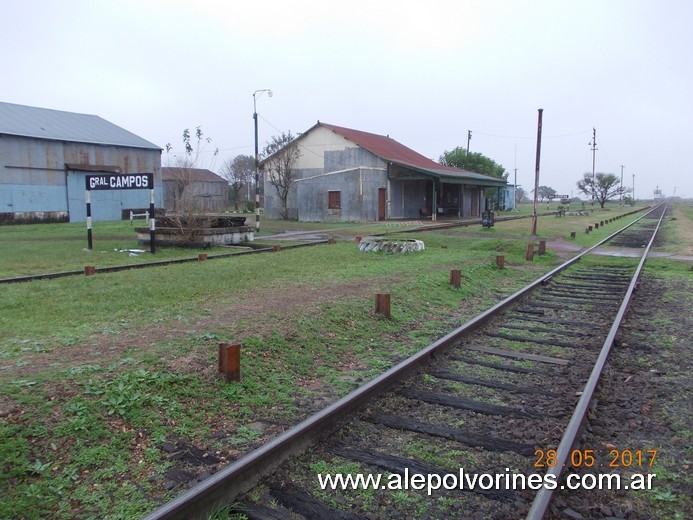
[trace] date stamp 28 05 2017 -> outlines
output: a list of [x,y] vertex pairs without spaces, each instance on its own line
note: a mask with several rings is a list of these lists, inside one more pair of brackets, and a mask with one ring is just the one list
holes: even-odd
[[[602,468],[640,468],[653,466],[657,455],[657,449],[646,450],[612,449],[601,451],[594,449],[576,449],[571,451],[566,466],[571,466],[575,468],[591,468],[595,467]],[[557,463],[557,451],[553,449],[536,449],[535,454],[535,460],[533,466],[537,468],[555,467]]]

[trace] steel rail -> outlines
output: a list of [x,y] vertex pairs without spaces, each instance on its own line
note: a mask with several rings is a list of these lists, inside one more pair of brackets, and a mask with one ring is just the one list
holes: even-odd
[[[137,264],[128,264],[96,268],[95,273],[110,273],[135,269],[142,269],[152,267],[158,267],[200,261],[197,257],[182,258],[156,261]],[[64,271],[53,273],[47,273],[36,275],[30,275],[0,279],[0,284],[18,283],[25,282],[60,278],[70,276],[84,275],[84,270],[76,270],[72,271]],[[254,249],[249,251],[239,251],[231,253],[227,253],[211,254],[207,256],[207,260],[221,259],[254,254],[270,252],[274,252],[273,246],[268,246]],[[287,245],[282,245],[281,249],[286,250],[323,244],[328,244],[327,240],[306,243]]]
[[[556,483],[560,482],[560,478],[565,468],[572,449],[581,430],[596,388],[599,382],[601,375],[615,338],[630,303],[648,254],[656,236],[666,211],[666,205],[650,240],[643,253],[639,263],[629,285],[628,289],[588,380],[585,386],[564,434],[557,449],[556,464],[548,470],[544,478],[548,475],[552,475]],[[527,520],[541,520],[547,511],[555,490],[542,487],[537,494],[526,517]]]
[[287,458],[329,434],[346,421],[350,414],[436,354],[451,346],[463,336],[476,329],[503,310],[545,283],[557,274],[579,261],[584,256],[630,227],[653,211],[653,209],[529,284],[441,338],[335,402],[286,431],[268,443],[256,449],[147,515],[144,520],[183,519],[204,518],[214,507],[232,502],[236,496],[251,489],[261,477],[265,475]]

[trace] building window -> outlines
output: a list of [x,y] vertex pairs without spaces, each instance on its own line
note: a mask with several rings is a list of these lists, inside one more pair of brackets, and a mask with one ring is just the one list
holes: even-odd
[[328,209],[341,209],[341,191],[328,191]]

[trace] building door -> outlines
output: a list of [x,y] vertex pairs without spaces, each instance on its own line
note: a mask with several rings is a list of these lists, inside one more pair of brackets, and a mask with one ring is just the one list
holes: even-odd
[[472,189],[471,210],[471,216],[476,217],[480,216],[479,207],[480,200],[481,194],[479,189]]
[[378,220],[386,220],[386,210],[387,188],[378,188]]

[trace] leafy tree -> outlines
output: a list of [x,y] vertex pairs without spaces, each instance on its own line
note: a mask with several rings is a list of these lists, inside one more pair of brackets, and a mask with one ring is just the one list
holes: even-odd
[[273,136],[271,140],[265,147],[263,151],[263,156],[265,160],[263,167],[267,175],[269,181],[276,190],[282,205],[281,212],[282,219],[288,220],[288,195],[296,179],[295,164],[302,154],[300,148],[293,142],[295,138],[290,131],[287,133],[282,132],[281,136]]
[[630,192],[629,189],[621,187],[619,178],[615,174],[609,173],[596,173],[594,178],[590,172],[586,172],[581,180],[577,181],[577,186],[580,191],[585,194],[591,196],[599,203],[601,208],[604,208],[605,202],[610,199],[621,194]]
[[247,155],[239,155],[234,158],[229,160],[223,165],[220,173],[229,183],[229,194],[230,200],[234,202],[235,211],[239,211],[239,201],[242,188],[246,186],[250,193],[250,187],[254,179],[255,165],[255,161],[254,157]]
[[529,200],[527,196],[526,192],[523,188],[519,187],[516,187],[515,192],[515,200],[516,204],[518,204],[526,202]]
[[445,151],[439,159],[440,164],[499,178],[507,180],[508,174],[503,166],[497,163],[491,159],[478,152],[470,152],[468,155],[465,148],[457,147],[451,151]]
[[552,188],[547,186],[539,186],[538,189],[537,195],[541,201],[539,202],[543,202],[545,198],[551,199],[553,197],[558,193]]

